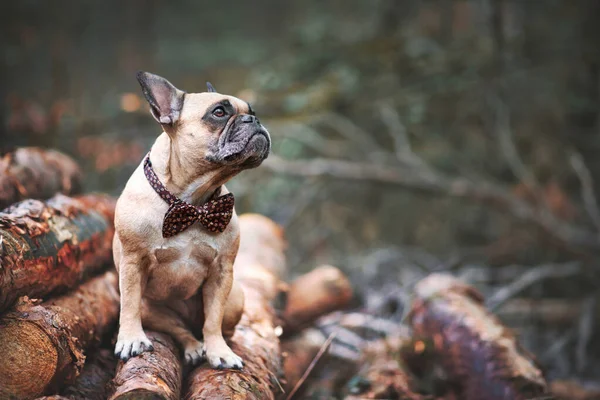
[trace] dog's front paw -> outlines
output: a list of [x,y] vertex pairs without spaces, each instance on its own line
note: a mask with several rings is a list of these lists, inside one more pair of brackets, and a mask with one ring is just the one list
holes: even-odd
[[238,356],[224,343],[219,346],[205,346],[204,350],[208,361],[212,368],[221,369],[226,369],[226,368],[239,370],[243,368],[243,363],[242,358]]
[[145,351],[152,351],[154,350],[153,346],[151,342],[143,332],[141,334],[133,336],[129,336],[125,338],[119,338],[115,347],[115,355],[124,361],[127,361],[131,357],[137,356]]
[[196,365],[205,359],[205,352],[203,343],[199,341],[194,342],[189,344],[185,346],[184,351],[184,356],[186,363],[192,365]]

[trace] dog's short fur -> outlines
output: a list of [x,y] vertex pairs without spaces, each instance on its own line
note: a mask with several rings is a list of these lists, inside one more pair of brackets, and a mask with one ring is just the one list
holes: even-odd
[[[210,233],[199,222],[173,237],[163,238],[161,230],[168,204],[155,192],[145,177],[142,162],[131,177],[117,203],[115,217],[114,260],[118,271],[121,296],[120,326],[115,353],[125,360],[153,348],[142,328],[170,333],[181,345],[187,362],[195,364],[205,357],[213,368],[242,368],[242,360],[227,346],[223,335],[231,335],[243,311],[243,292],[233,281],[233,264],[239,245],[239,228],[236,213],[223,233]],[[216,93],[209,83],[207,92],[189,94],[179,90],[162,77],[140,71],[138,78],[153,115],[164,131],[152,146],[150,158],[156,174],[169,191],[181,199],[195,205],[202,205],[220,188],[220,195],[227,193],[224,183],[242,170],[258,166],[267,157],[270,147],[269,135],[246,102],[234,97]],[[203,343],[197,338],[202,334]]]

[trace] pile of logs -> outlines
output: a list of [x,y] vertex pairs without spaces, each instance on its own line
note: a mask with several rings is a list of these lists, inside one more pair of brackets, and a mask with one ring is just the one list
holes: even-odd
[[[122,363],[113,354],[119,307],[118,280],[112,264],[112,249],[114,199],[104,195],[79,195],[81,174],[75,162],[60,153],[33,149],[21,149],[0,159],[0,205],[9,207],[0,212],[0,399],[189,399],[290,399],[294,398],[397,399],[419,400],[432,399],[484,400],[554,398],[534,357],[520,347],[516,337],[485,308],[482,296],[472,287],[452,277],[434,274],[417,283],[406,325],[347,309],[355,296],[348,278],[337,268],[324,265],[286,284],[285,240],[283,230],[270,219],[253,213],[240,216],[242,234],[239,254],[233,270],[245,293],[245,311],[231,340],[232,349],[245,360],[244,370],[214,370],[203,364],[192,369],[183,362],[181,351],[170,337],[158,332],[147,332],[155,349]],[[568,383],[560,383],[555,391],[563,390]]]

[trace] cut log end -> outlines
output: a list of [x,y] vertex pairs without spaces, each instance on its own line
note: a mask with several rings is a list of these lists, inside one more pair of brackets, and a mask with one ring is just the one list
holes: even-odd
[[23,301],[17,305],[16,309],[5,314],[0,320],[0,353],[3,361],[0,365],[0,398],[31,399],[46,393],[56,392],[60,388],[73,382],[80,373],[85,359],[84,350],[98,343],[101,336],[112,328],[117,319],[119,299],[117,291],[117,278],[114,272],[110,271],[89,281],[70,293],[47,302],[37,305],[30,301]]
[[14,393],[19,393],[24,399],[39,395],[55,376],[58,360],[58,353],[53,342],[46,332],[33,322],[16,320],[10,320],[5,323],[0,322],[0,352],[4,359],[0,366],[0,398],[5,398]]

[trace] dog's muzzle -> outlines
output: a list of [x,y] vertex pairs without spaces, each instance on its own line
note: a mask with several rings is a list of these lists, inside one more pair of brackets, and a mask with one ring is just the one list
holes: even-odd
[[219,151],[221,160],[227,163],[238,164],[243,168],[252,168],[258,166],[268,155],[270,151],[270,137],[268,132],[254,115],[244,114],[238,116],[223,134],[219,141],[220,147]]

